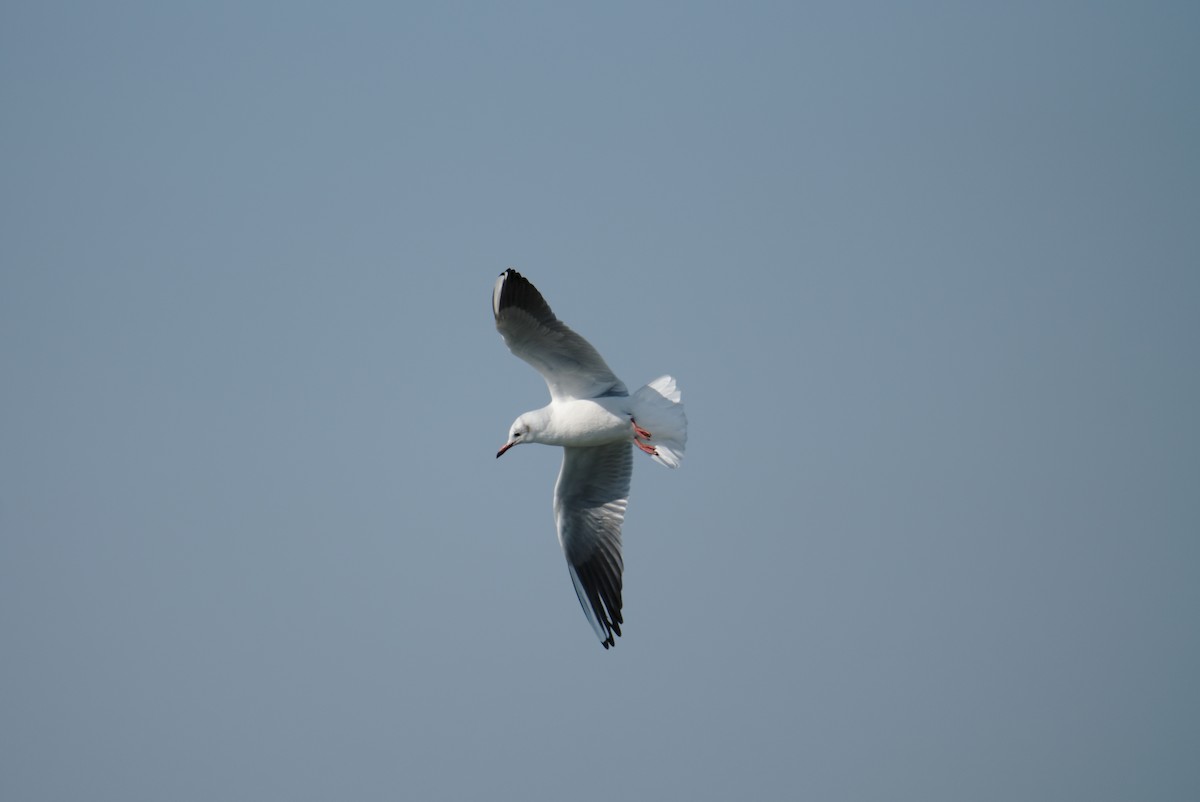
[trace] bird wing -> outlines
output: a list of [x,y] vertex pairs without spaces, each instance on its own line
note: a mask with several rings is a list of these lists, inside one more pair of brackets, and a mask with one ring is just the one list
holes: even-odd
[[622,622],[622,576],[621,529],[627,505],[633,461],[631,444],[624,442],[595,447],[564,447],[564,457],[554,494],[554,510],[558,533],[576,592],[586,617],[606,649],[615,644],[614,635],[619,636]]
[[628,396],[628,390],[613,373],[593,346],[557,319],[537,289],[514,269],[510,268],[499,276],[493,291],[493,309],[497,328],[509,348],[514,354],[534,367],[544,378],[553,399],[587,399],[605,396]]

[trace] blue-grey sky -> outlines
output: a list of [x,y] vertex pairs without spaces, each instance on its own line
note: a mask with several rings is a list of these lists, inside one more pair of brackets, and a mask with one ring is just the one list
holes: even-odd
[[[1200,797],[1200,90],[1200,13],[1194,3],[86,4],[10,3],[0,14],[0,791],[5,800],[483,799],[1192,800]],[[579,610],[554,533],[549,501],[560,453],[534,446],[494,459],[515,415],[546,402],[542,380],[503,348],[488,309],[493,279],[516,266],[633,388],[667,371],[679,378],[690,421],[689,455],[677,472],[638,458],[626,530],[625,635],[605,653]]]

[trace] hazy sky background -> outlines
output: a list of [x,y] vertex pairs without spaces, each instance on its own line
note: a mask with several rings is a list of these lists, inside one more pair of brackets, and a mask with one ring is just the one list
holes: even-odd
[[[1196,800],[1200,795],[1200,18],[1196,3],[354,4],[7,3],[0,17],[0,790],[3,800],[521,799]],[[606,653],[583,619],[555,538],[549,501],[561,453],[534,446],[494,459],[514,416],[547,400],[542,380],[503,348],[488,307],[494,277],[508,265],[523,271],[632,388],[668,371],[679,379],[691,424],[688,457],[677,472],[638,458],[626,528],[626,634]]]

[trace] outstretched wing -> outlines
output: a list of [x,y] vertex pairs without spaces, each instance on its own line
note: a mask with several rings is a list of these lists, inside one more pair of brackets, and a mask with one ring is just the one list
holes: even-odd
[[557,319],[537,289],[514,269],[510,268],[499,276],[493,291],[493,308],[497,328],[509,348],[514,354],[534,367],[544,377],[553,399],[586,399],[604,396],[628,396],[628,390],[612,372],[593,346]]
[[564,551],[575,590],[589,622],[606,649],[615,644],[622,622],[622,578],[621,529],[627,505],[632,471],[632,446],[623,442],[596,447],[565,447],[562,467],[555,487],[554,509],[560,543]]

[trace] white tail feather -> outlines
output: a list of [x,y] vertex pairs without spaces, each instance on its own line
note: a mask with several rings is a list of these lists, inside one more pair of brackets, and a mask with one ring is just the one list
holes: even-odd
[[633,397],[633,413],[638,426],[651,433],[651,439],[647,442],[659,452],[652,459],[669,468],[678,467],[684,455],[687,436],[687,421],[681,401],[681,395],[672,376],[664,375],[638,390]]

